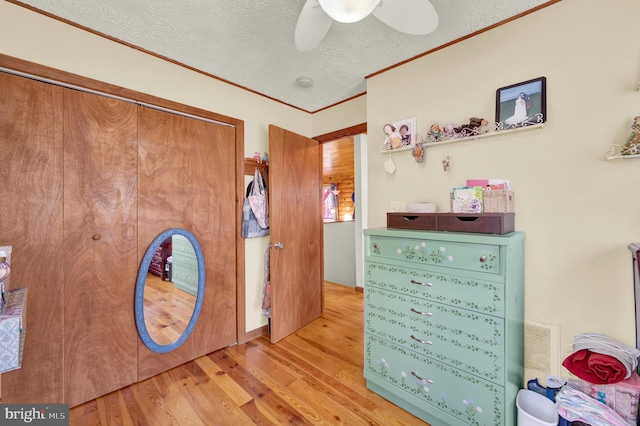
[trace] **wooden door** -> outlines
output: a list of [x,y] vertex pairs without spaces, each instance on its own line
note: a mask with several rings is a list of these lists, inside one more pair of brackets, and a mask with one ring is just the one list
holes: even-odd
[[63,134],[62,117],[64,88],[0,72],[0,188],[0,246],[12,245],[12,270],[8,288],[27,287],[27,300],[26,321],[28,328],[21,368],[2,374],[2,397],[4,403],[54,403],[63,401],[62,383],[63,379],[62,311],[63,283],[62,257],[63,253]]
[[66,89],[64,95],[64,262],[62,266],[64,273],[64,357],[65,401],[74,406],[137,381],[137,335],[134,317],[134,296],[138,262],[137,251],[137,121],[135,104],[74,90]]
[[236,339],[236,282],[235,185],[235,128],[140,106],[138,136],[139,150],[139,237],[138,260],[142,258],[148,246],[157,235],[170,228],[183,228],[193,233],[200,243],[203,252],[206,280],[203,306],[197,323],[190,337],[174,351],[160,354],[151,351],[140,340],[138,367],[140,381],[203,355],[234,343]]
[[[323,238],[322,215],[322,151],[319,142],[274,126],[269,125],[269,148],[270,152],[269,167],[270,239],[272,246],[270,254],[271,300],[271,341],[275,343],[320,316],[323,308]],[[277,248],[280,243],[283,248]]]

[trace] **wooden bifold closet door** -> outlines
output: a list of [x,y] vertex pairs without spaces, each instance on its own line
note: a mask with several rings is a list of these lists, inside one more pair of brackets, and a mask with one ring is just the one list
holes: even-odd
[[74,90],[64,90],[64,361],[65,395],[68,403],[73,406],[120,388],[137,381],[137,352],[133,289],[135,285],[138,264],[137,249],[137,117],[135,104]]
[[0,156],[2,163],[0,170],[0,210],[2,217],[0,221],[0,245],[12,245],[11,288],[28,287],[25,347],[21,369],[2,373],[2,397],[4,403],[22,403],[32,401],[58,402],[63,400],[63,371],[61,362],[63,355],[63,301],[63,233],[62,219],[63,203],[63,120],[63,88],[0,72]]
[[[13,246],[11,288],[27,286],[27,332],[22,367],[2,375],[2,397],[4,403],[68,403],[75,406],[236,342],[236,152],[234,127],[144,107],[134,103],[72,89],[0,72],[0,150],[2,157],[0,196],[0,244]],[[204,301],[199,321],[183,347],[166,355],[149,351],[138,337],[134,312],[135,290],[138,266],[150,242],[164,230],[176,227],[188,229],[198,238],[204,254],[206,273]]]
[[219,124],[145,107],[139,107],[138,141],[139,145],[139,237],[138,258],[142,258],[148,246],[157,235],[166,229],[178,227],[191,231],[199,241],[204,255],[206,280],[203,309],[191,336],[176,350],[163,354],[155,354],[139,341],[139,381],[236,342],[236,262],[235,245],[237,229],[235,223],[235,128]]

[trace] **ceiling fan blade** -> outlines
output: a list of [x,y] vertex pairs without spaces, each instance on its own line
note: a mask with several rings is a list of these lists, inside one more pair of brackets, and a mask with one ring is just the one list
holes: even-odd
[[429,0],[381,0],[378,6],[373,10],[372,14],[381,21],[398,31],[413,35],[425,35],[434,31],[438,25],[438,16],[437,12]]
[[295,35],[295,44],[300,51],[307,51],[312,49],[320,43],[327,33],[333,21],[322,9],[319,4],[318,0],[307,0],[301,12],[296,26]]

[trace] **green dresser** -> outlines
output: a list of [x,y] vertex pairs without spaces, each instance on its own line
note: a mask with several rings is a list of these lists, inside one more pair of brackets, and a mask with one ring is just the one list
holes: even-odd
[[368,388],[434,426],[451,425],[514,426],[517,420],[515,401],[517,392],[524,384],[524,233],[517,232],[501,235],[380,229],[367,229],[365,233],[365,321],[364,373]]
[[181,235],[172,235],[172,279],[174,286],[193,295],[197,295],[198,285],[198,267],[196,255],[192,245],[188,239]]

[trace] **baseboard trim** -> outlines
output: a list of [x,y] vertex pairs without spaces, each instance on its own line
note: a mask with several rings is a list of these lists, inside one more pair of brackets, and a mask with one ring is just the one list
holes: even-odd
[[241,343],[245,343],[256,338],[268,335],[268,325],[266,325],[261,327],[245,333],[245,339],[247,339],[243,342],[238,342]]

